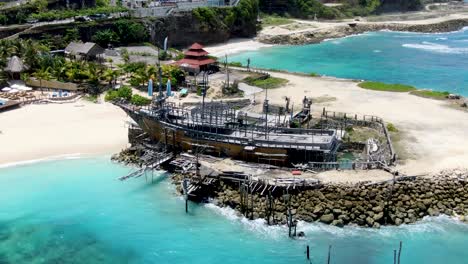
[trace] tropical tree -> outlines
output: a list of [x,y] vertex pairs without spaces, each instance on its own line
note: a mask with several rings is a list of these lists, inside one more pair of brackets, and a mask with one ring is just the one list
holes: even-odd
[[112,89],[116,83],[118,76],[120,76],[121,73],[118,70],[106,69],[103,74],[103,79],[107,81],[109,85],[112,85]]
[[40,84],[41,93],[43,93],[42,79],[43,80],[49,80],[51,79],[51,75],[49,71],[50,68],[42,68],[37,71],[33,73],[33,76],[39,80]]

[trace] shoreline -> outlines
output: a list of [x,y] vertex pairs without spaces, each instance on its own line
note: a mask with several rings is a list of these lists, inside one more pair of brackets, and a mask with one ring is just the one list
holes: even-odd
[[[289,190],[290,200],[286,201],[281,193],[263,194],[256,192],[245,194],[241,193],[235,183],[221,180],[208,187],[196,197],[196,201],[207,201],[222,210],[226,209],[235,211],[236,216],[251,220],[261,219],[270,226],[283,226],[287,224],[289,211],[294,220],[310,223],[320,223],[338,227],[353,226],[376,229],[386,226],[400,226],[404,224],[416,224],[428,217],[446,216],[465,224],[468,222],[468,210],[463,198],[467,195],[465,187],[467,183],[468,171],[446,171],[430,177],[420,177],[412,179],[398,179],[394,182],[385,182],[370,184],[355,184],[325,183],[313,189],[299,190]],[[176,173],[171,176],[172,182],[176,187],[179,194],[183,194],[181,184],[183,176]]]
[[287,44],[294,45],[317,44],[326,40],[330,40],[378,31],[387,31],[430,34],[456,32],[468,27],[468,15],[460,14],[454,17],[448,16],[437,19],[431,19],[416,21],[396,21],[374,22],[349,21],[347,22],[321,22],[294,20],[293,24],[301,25],[304,28],[297,30],[289,30],[284,27],[278,26],[270,26],[261,31],[255,39],[259,42],[266,44]]
[[[354,79],[325,75],[317,74],[316,76],[312,76],[309,74],[301,72],[297,72],[285,70],[278,69],[260,68],[253,68],[251,69],[260,70],[266,72],[280,73],[305,77],[315,78],[319,78],[324,80],[333,81],[353,82],[357,83],[366,82],[377,82],[387,84],[394,84],[392,83],[386,83],[384,82],[365,79]],[[413,91],[426,91],[445,92],[449,91],[445,91],[428,88],[420,88],[415,86],[411,86],[417,89]],[[233,69],[245,72],[247,72],[247,68],[245,66],[237,67],[230,66],[230,69]],[[394,92],[396,93],[403,93],[412,95],[427,99],[434,100],[438,100],[433,98],[421,96],[414,94],[410,92]],[[449,93],[451,94],[460,96],[463,99],[468,99],[468,95],[457,94]],[[378,92],[392,92],[394,91],[386,91],[372,90]],[[439,101],[450,101],[447,99],[439,100]],[[367,89],[360,87],[359,88],[366,90],[370,90],[372,89]],[[397,83],[405,85],[407,84],[401,83]]]

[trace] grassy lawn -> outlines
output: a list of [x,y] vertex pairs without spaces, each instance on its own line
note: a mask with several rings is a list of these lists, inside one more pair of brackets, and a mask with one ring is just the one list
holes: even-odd
[[358,84],[359,87],[366,89],[378,91],[402,92],[406,92],[415,91],[416,89],[415,87],[407,85],[397,84],[388,84],[380,82],[365,81]]
[[254,86],[259,87],[265,89],[272,89],[280,87],[288,83],[288,80],[281,78],[271,77],[271,76],[265,79],[261,79],[253,77],[246,77],[243,81],[248,84]]
[[287,18],[274,15],[266,15],[262,17],[262,25],[263,27],[276,26],[284,25],[292,23],[293,21]]
[[439,100],[443,100],[451,93],[447,92],[445,92],[426,90],[418,90],[416,91],[412,91],[411,94],[422,97],[427,98],[435,99]]

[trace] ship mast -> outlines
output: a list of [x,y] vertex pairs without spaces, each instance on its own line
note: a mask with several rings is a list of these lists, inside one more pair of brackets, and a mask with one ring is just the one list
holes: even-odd
[[268,90],[269,89],[265,88],[265,97],[264,104],[265,118],[265,139],[267,139],[268,131],[268,100]]

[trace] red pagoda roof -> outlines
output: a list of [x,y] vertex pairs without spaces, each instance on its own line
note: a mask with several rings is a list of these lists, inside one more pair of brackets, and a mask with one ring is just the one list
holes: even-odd
[[190,46],[189,50],[199,50],[204,48],[205,47],[198,43],[194,43]]
[[201,56],[205,56],[209,54],[209,53],[204,50],[195,51],[193,50],[189,50],[185,52],[184,51],[184,55],[189,56],[194,56],[198,57]]
[[176,64],[180,66],[184,66],[184,64],[190,67],[191,68],[197,69],[201,66],[202,66],[214,63],[216,62],[214,59],[208,58],[200,60],[196,59],[191,59],[185,58],[176,62]]

